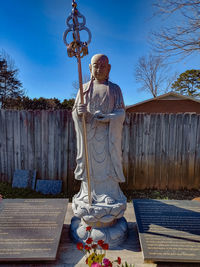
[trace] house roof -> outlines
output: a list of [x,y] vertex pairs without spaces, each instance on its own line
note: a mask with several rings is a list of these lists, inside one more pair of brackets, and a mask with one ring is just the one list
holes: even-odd
[[193,97],[181,95],[181,94],[173,92],[174,91],[171,91],[165,94],[163,94],[159,96],[146,100],[132,105],[126,106],[126,109],[128,109],[151,101],[162,100],[191,100],[195,102],[200,103],[200,100]]

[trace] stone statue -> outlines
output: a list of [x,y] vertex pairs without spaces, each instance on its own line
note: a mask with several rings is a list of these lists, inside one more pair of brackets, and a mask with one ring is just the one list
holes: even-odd
[[[92,57],[90,66],[91,80],[87,83],[83,85],[84,99],[84,104],[80,104],[80,95],[78,94],[73,109],[72,114],[75,126],[77,141],[77,166],[75,170],[75,178],[82,181],[79,193],[74,196],[72,206],[75,216],[72,220],[71,228],[73,238],[77,241],[87,239],[87,232],[84,231],[84,226],[89,225],[94,227],[92,238],[97,239],[95,232],[95,228],[102,229],[102,233],[101,238],[113,246],[124,240],[127,229],[127,224],[123,216],[126,206],[126,198],[121,190],[119,186],[119,182],[124,182],[125,179],[122,168],[121,141],[123,123],[125,116],[125,109],[122,94],[119,86],[109,81],[108,80],[111,67],[106,55],[98,54]],[[88,205],[88,192],[83,143],[82,122],[82,114],[85,113],[86,120],[87,136],[88,153],[91,183],[91,189],[92,205]],[[110,237],[109,229],[117,226],[122,228],[121,235],[117,237],[119,241],[116,241],[116,234]]]

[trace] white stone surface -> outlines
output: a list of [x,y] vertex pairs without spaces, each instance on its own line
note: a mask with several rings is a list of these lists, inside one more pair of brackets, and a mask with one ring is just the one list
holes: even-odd
[[[108,242],[110,246],[124,241],[127,231],[127,224],[125,218],[121,219],[126,208],[126,198],[120,188],[118,183],[126,181],[122,169],[122,162],[121,143],[123,123],[125,118],[125,110],[123,98],[121,91],[118,85],[108,81],[110,66],[108,59],[105,55],[96,55],[92,58],[90,68],[92,78],[88,83],[84,84],[84,106],[81,102],[80,91],[77,96],[72,114],[75,126],[77,141],[77,166],[75,170],[75,178],[82,181],[79,193],[74,196],[72,207],[76,217],[72,219],[71,226],[73,239],[79,241],[84,241],[85,235],[83,229],[83,224],[90,225],[97,228],[101,232],[101,236],[104,241]],[[83,137],[82,118],[84,112],[86,120],[87,142],[90,175],[92,206],[89,205],[88,194],[87,175],[85,163],[85,158]],[[124,230],[121,226],[122,222],[126,225]],[[93,234],[94,240],[97,236]],[[118,242],[115,240],[118,235]]]

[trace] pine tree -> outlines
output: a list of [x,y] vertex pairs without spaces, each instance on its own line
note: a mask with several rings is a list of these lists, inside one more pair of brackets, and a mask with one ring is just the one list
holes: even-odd
[[8,62],[6,58],[0,55],[0,103],[2,108],[4,108],[4,104],[6,100],[6,99],[11,98],[15,99],[16,98],[20,96],[20,97],[24,95],[24,91],[22,87],[22,84],[17,77],[18,73],[18,69],[15,68],[8,64]]
[[195,97],[200,97],[200,70],[191,69],[193,70],[188,70],[181,74],[180,75],[176,81],[172,84],[172,89],[179,93],[183,95]]

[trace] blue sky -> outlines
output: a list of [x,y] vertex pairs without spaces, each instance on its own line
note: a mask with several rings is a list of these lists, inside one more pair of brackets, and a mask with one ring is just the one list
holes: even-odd
[[[68,58],[66,48],[62,39],[63,33],[67,27],[65,21],[71,11],[71,0],[1,0],[0,21],[0,50],[4,49],[15,61],[16,66],[20,69],[19,77],[23,84],[28,96],[32,98],[37,97],[55,98],[61,99],[74,97],[75,91],[72,85],[73,81],[78,80],[76,58]],[[139,57],[147,54],[150,50],[148,41],[150,32],[157,29],[162,22],[159,18],[153,17],[153,9],[152,4],[155,0],[128,0],[124,1],[116,0],[77,0],[78,8],[81,13],[86,17],[86,25],[90,30],[92,34],[92,40],[89,46],[89,55],[82,59],[82,64],[83,74],[89,74],[89,70],[88,66],[93,55],[97,53],[103,53],[108,56],[112,67],[111,68],[110,79],[121,87],[124,96],[125,104],[130,105],[151,98],[150,94],[137,90],[141,86],[135,82],[134,73],[135,66]],[[171,71],[181,73],[188,69],[199,68],[199,54],[174,64],[170,66]]]

